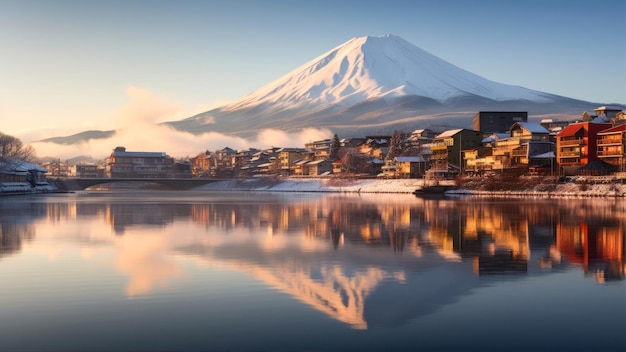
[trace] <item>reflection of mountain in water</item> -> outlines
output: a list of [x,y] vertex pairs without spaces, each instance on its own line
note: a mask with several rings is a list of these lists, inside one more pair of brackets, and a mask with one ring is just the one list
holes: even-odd
[[[395,326],[433,312],[469,294],[479,285],[506,278],[523,279],[530,275],[545,275],[574,263],[601,280],[624,279],[625,204],[601,200],[557,201],[491,200],[469,198],[450,200],[381,201],[379,197],[363,197],[330,195],[322,198],[288,202],[269,196],[239,203],[235,200],[180,202],[169,201],[81,202],[38,204],[32,213],[46,215],[50,221],[89,216],[103,218],[119,233],[132,226],[155,226],[163,228],[178,222],[189,222],[199,232],[185,242],[167,241],[153,248],[188,254],[247,273],[335,319],[358,329],[374,325]],[[21,233],[16,222],[6,221],[8,212],[0,214],[5,251],[19,250],[12,240],[5,246],[4,235]],[[145,260],[127,262],[131,265],[151,265],[152,253],[143,253]],[[139,275],[147,271],[126,269]],[[130,250],[141,241],[129,243]],[[158,274],[151,270],[151,281]],[[33,238],[35,233],[20,238]],[[183,234],[168,233],[171,237]]]
[[[378,290],[396,282],[399,286],[394,291],[401,297],[414,296],[411,300],[391,299],[383,304],[385,312],[397,311],[406,313],[417,310],[419,315],[425,307],[428,312],[438,309],[432,299],[433,289],[437,291],[443,287],[447,287],[446,292],[434,292],[434,296],[440,297],[437,301],[449,301],[449,295],[466,294],[477,282],[476,277],[468,274],[471,269],[467,263],[453,263],[447,267],[445,258],[432,249],[426,249],[419,259],[412,255],[393,255],[376,247],[345,245],[333,250],[327,246],[317,246],[313,249],[294,243],[268,251],[266,240],[253,238],[241,243],[241,239],[233,243],[223,243],[216,246],[209,246],[198,244],[185,248],[184,252],[204,258],[209,262],[243,272],[299,300],[337,320],[345,323],[356,329],[366,329],[369,323],[365,318],[369,309],[382,302],[376,300],[370,303],[370,296],[381,297],[375,294]],[[439,276],[432,273],[445,266],[451,275]],[[411,306],[421,307],[412,311]],[[414,275],[409,281],[407,275]]]

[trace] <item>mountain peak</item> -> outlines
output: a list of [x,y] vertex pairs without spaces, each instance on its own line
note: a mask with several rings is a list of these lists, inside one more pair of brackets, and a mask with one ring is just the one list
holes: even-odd
[[277,128],[291,131],[311,127],[320,127],[352,133],[357,129],[378,134],[400,129],[410,129],[440,126],[470,127],[473,113],[482,109],[527,111],[531,114],[577,113],[594,106],[588,103],[520,87],[494,82],[462,69],[423,50],[396,35],[387,35],[355,37],[317,57],[238,101],[185,119],[168,123],[175,128],[194,133],[213,131],[249,136],[263,129]]
[[411,95],[424,97],[443,103],[450,99],[465,96],[478,96],[497,101],[523,99],[538,102],[550,101],[549,95],[519,87],[511,86],[490,81],[451,64],[421,49],[398,36],[389,34],[376,37],[370,36],[356,37],[310,61],[275,81],[250,94],[237,103],[226,106],[224,110],[237,110],[262,105],[272,105],[273,109],[282,109],[309,106],[322,106],[330,104],[350,105],[373,98],[396,97]]

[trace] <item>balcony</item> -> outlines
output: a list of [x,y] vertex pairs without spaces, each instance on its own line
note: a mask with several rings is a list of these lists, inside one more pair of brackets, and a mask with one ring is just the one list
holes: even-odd
[[509,138],[501,140],[496,141],[496,146],[498,147],[511,146],[516,146],[528,141],[526,139],[522,139],[518,138]]
[[568,167],[581,166],[580,162],[561,162],[558,164],[562,167]]
[[608,151],[602,150],[598,150],[597,152],[597,156],[602,157],[622,157],[625,155],[619,150],[615,151],[615,150]]
[[623,141],[621,138],[615,139],[617,138],[603,138],[597,140],[597,145],[600,146],[608,146],[619,145],[623,145]]
[[442,144],[438,145],[431,145],[431,148],[430,148],[433,152],[437,151],[441,151],[449,149],[448,148],[445,144]]
[[563,146],[576,145],[585,145],[585,142],[583,138],[578,138],[576,139],[562,139],[558,141],[559,145]]

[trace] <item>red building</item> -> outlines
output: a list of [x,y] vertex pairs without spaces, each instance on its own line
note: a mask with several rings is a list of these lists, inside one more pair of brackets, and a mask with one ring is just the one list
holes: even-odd
[[602,123],[583,122],[571,124],[556,135],[556,152],[557,164],[559,165],[562,175],[573,175],[578,174],[580,168],[592,162],[596,162],[600,161],[597,154],[597,140],[599,132],[612,127],[611,123]]
[[598,137],[597,144],[598,148],[597,153],[598,157],[605,162],[614,166],[618,170],[622,172],[626,171],[626,124],[623,124],[604,130],[598,133]]

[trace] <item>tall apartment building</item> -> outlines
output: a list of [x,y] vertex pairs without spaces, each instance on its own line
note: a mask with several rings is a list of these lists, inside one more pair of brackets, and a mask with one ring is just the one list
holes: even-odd
[[626,172],[626,124],[622,124],[617,126],[598,132],[597,143],[597,155],[599,159],[614,166],[619,172]]
[[572,175],[577,174],[579,168],[586,165],[591,162],[598,161],[597,144],[598,133],[613,126],[609,123],[603,123],[582,122],[570,124],[562,131],[556,135],[556,152],[557,164],[559,165],[562,175]]

